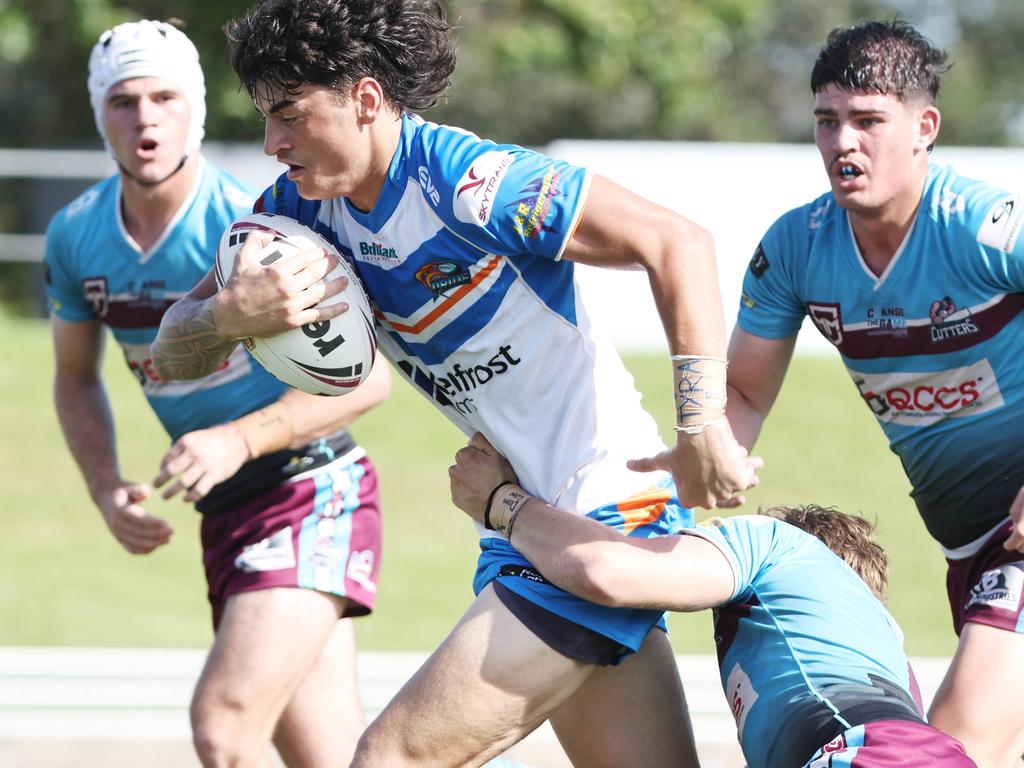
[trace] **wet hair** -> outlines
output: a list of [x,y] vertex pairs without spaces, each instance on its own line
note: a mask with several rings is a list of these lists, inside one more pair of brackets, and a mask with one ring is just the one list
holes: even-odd
[[381,84],[387,103],[400,110],[422,110],[433,106],[449,84],[456,57],[443,9],[435,0],[264,0],[241,17],[228,22],[224,29],[230,48],[232,66],[242,85],[254,99],[283,92],[293,95],[304,83],[325,86],[345,96],[362,77],[372,77]]
[[850,27],[833,29],[824,47],[820,50],[811,75],[811,90],[816,94],[831,84],[845,91],[864,91],[894,96],[902,102],[921,100],[934,105],[940,89],[942,75],[949,69],[947,53],[936,48],[910,24],[900,20],[888,22],[875,20],[861,23]]
[[885,550],[871,538],[876,526],[860,516],[841,513],[835,509],[810,504],[796,507],[778,506],[758,510],[759,514],[777,518],[814,536],[823,542],[855,571],[880,600],[884,600],[888,575],[888,561]]

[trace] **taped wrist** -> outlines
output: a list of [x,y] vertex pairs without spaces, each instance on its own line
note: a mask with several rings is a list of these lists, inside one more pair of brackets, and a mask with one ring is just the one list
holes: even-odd
[[518,515],[532,497],[515,483],[505,483],[500,486],[493,500],[492,519],[495,531],[510,540],[513,528]]
[[238,419],[234,423],[241,433],[250,454],[250,459],[290,447],[293,436],[292,422],[287,407],[279,401],[252,412]]
[[723,358],[699,355],[671,355],[673,373],[676,420],[675,431],[690,435],[699,434],[709,426],[726,423],[726,383],[727,361]]

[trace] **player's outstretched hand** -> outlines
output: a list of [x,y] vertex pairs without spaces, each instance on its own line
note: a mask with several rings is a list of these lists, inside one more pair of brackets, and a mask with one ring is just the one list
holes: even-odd
[[206,496],[213,486],[233,476],[249,457],[249,450],[239,429],[230,423],[188,433],[179,438],[171,447],[161,461],[159,473],[152,483],[157,489],[169,484],[162,494],[163,499],[168,499],[184,491],[183,501],[195,502]]
[[106,523],[116,539],[130,554],[147,554],[170,541],[173,531],[167,520],[149,514],[140,504],[152,493],[148,485],[123,482],[108,491],[101,494],[96,500]]
[[212,305],[213,319],[219,334],[225,338],[268,337],[313,322],[321,322],[334,318],[348,309],[348,303],[342,302],[325,307],[315,307],[324,299],[335,295],[347,288],[348,278],[324,279],[337,265],[337,258],[319,249],[294,252],[265,264],[259,259],[260,249],[274,241],[270,235],[253,231],[236,254],[232,272],[223,288],[215,295]]
[[1015,550],[1024,553],[1024,487],[1022,487],[1011,505],[1010,512],[1010,516],[1013,523],[1013,529],[1010,536],[1003,544],[1004,548],[1008,550]]
[[757,471],[763,466],[762,458],[749,456],[746,449],[737,442],[727,423],[711,425],[698,435],[679,433],[676,446],[652,457],[631,460],[626,464],[631,470],[643,472],[662,470],[670,472],[674,478],[680,503],[684,506],[708,508],[738,506],[746,501],[741,492],[758,485]]
[[519,482],[516,474],[507,460],[502,456],[497,451],[479,431],[472,436],[467,446],[459,450],[455,456],[455,464],[449,467],[452,501],[457,507],[465,512],[477,522],[483,524],[485,509],[492,490],[497,486],[506,482]]

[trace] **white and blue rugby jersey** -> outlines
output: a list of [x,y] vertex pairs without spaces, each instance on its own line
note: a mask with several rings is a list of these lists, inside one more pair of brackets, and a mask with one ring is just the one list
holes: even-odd
[[231,221],[249,212],[255,195],[226,173],[203,161],[197,185],[167,228],[162,238],[143,253],[125,231],[120,205],[120,177],[115,175],[94,185],[55,215],[47,229],[45,253],[50,310],[68,323],[99,320],[108,325],[156,415],[172,439],[199,428],[230,421],[278,399],[287,387],[257,365],[240,344],[216,373],[196,381],[164,382],[154,372],[149,352],[165,310],[185,294],[208,272],[215,256],[221,232]]
[[282,176],[256,207],[293,217],[319,231],[352,261],[375,308],[381,349],[408,380],[467,435],[479,430],[510,460],[525,488],[563,507],[583,512],[651,487],[665,476],[628,472],[625,460],[664,450],[653,419],[640,407],[640,396],[609,340],[594,333],[574,281],[573,263],[559,260],[581,216],[590,182],[589,172],[517,146],[494,144],[461,130],[439,126],[405,114],[400,140],[378,202],[370,213],[359,212],[344,198],[316,201],[301,200],[294,184]]
[[931,534],[947,549],[958,548],[980,537],[1006,517],[1013,498],[1024,483],[1024,432],[1017,426],[1024,418],[1024,358],[1019,349],[1024,327],[1024,239],[1018,238],[1024,221],[1024,199],[958,175],[950,168],[931,166],[916,220],[886,272],[877,277],[864,265],[846,213],[830,193],[781,217],[763,237],[745,277],[738,322],[745,331],[764,338],[785,338],[796,334],[805,313],[837,348],[864,401],[876,417],[911,481],[914,499]]
[[817,538],[775,518],[755,515],[711,519],[683,533],[701,536],[716,546],[728,560],[736,579],[733,595],[714,612],[715,634],[722,684],[736,721],[739,739],[750,768],[803,765],[818,748],[854,724],[883,719],[921,720],[899,627],[859,576]]

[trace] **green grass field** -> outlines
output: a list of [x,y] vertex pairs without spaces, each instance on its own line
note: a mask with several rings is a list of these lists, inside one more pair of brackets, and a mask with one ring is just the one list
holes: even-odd
[[[152,502],[149,509],[169,519],[176,531],[171,544],[144,558],[125,554],[105,528],[63,443],[51,403],[52,357],[48,327],[44,321],[11,318],[0,309],[0,330],[8,360],[0,369],[0,495],[3,525],[0,554],[0,644],[204,647],[211,637],[197,538],[199,516],[183,502]],[[917,517],[899,466],[837,359],[797,358],[756,451],[766,459],[760,487],[749,495],[751,512],[760,504],[817,502],[879,519],[879,537],[891,555],[891,609],[904,628],[911,655],[947,655],[955,648],[943,589],[944,562]],[[392,400],[363,419],[354,431],[375,460],[381,476],[385,523],[384,557],[377,612],[357,623],[361,647],[379,650],[427,650],[438,644],[471,600],[470,579],[477,551],[473,525],[449,503],[446,470],[463,437],[409,387],[397,380]],[[113,345],[106,360],[107,381],[116,416],[122,468],[126,478],[149,481],[168,442]],[[670,373],[662,356],[636,356],[627,360],[649,407],[671,438]],[[713,653],[709,614],[672,617],[672,639],[679,653]]]

